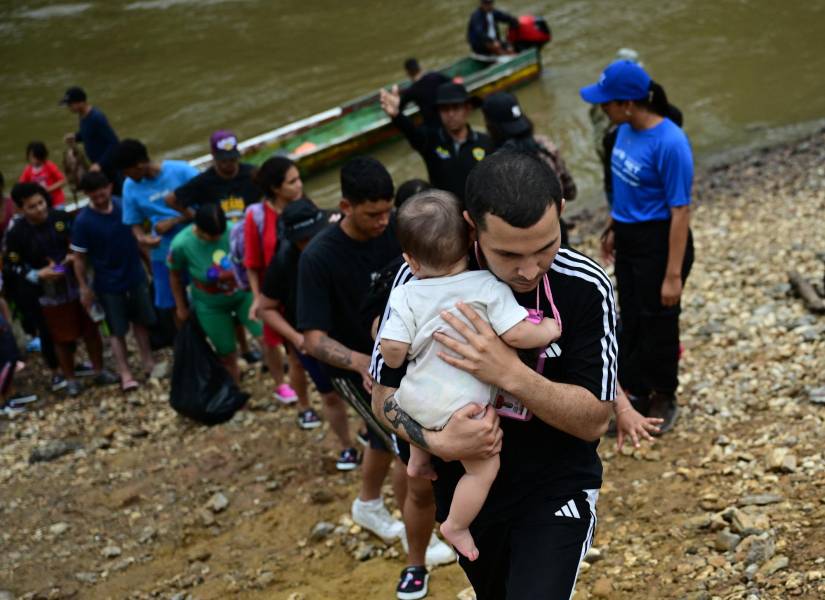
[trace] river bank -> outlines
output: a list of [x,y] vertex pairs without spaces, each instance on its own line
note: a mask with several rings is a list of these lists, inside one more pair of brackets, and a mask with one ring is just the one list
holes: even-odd
[[[606,468],[594,549],[581,575],[576,598],[659,598],[720,599],[819,598],[825,596],[825,544],[820,531],[825,514],[825,466],[821,441],[825,415],[825,318],[809,314],[789,292],[786,271],[791,268],[821,282],[825,201],[825,130],[802,140],[752,152],[734,162],[698,170],[693,228],[698,256],[686,288],[683,316],[682,411],[677,429],[651,447],[616,452],[614,440],[605,439],[599,448]],[[251,406],[226,425],[208,429],[181,420],[167,407],[165,383],[153,383],[131,396],[95,391],[76,399],[48,396],[35,410],[0,424],[0,587],[10,598],[271,598],[286,599],[389,598],[403,564],[400,545],[387,546],[353,526],[346,516],[357,489],[358,473],[340,474],[334,470],[334,447],[326,428],[307,433],[296,428],[293,411],[270,405],[260,373],[251,369],[244,384],[256,391]],[[451,600],[468,585],[458,566],[435,569],[429,599]],[[595,217],[576,226],[582,249],[595,257],[600,221]]]

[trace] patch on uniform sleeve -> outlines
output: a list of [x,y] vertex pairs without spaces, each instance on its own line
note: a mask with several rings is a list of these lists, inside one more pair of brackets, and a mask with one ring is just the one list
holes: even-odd
[[435,152],[438,157],[442,159],[448,159],[450,158],[450,154],[448,150],[442,146],[439,146],[435,148]]
[[13,263],[18,263],[20,260],[20,255],[15,252],[10,252],[8,255],[9,261]]
[[66,228],[66,224],[62,221],[56,221],[54,225],[55,230],[59,232],[63,232]]
[[473,148],[472,152],[473,156],[476,160],[476,161],[480,161],[484,159],[486,155],[486,151],[483,148],[479,147],[475,147],[477,148]]

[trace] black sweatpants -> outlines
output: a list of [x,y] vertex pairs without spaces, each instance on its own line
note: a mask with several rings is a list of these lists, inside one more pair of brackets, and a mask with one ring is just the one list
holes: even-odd
[[478,600],[566,600],[572,596],[581,562],[592,543],[596,525],[595,505],[598,495],[598,490],[589,490],[567,495],[521,502],[502,522],[473,524],[470,529],[479,552],[478,560],[471,562],[462,556],[459,561],[475,591]]
[[[669,394],[674,394],[678,386],[679,321],[681,306],[665,307],[661,304],[661,289],[667,266],[670,220],[630,224],[614,222],[615,246],[615,271],[619,301],[621,326],[619,338],[619,380],[622,387],[635,396],[643,397],[654,391]],[[682,269],[683,287],[690,272],[694,257],[692,234],[689,233]]]

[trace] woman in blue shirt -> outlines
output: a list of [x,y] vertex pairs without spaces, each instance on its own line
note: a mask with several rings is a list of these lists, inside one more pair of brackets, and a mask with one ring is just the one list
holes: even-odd
[[664,419],[660,429],[663,433],[672,427],[677,417],[676,391],[678,386],[679,328],[680,301],[684,284],[693,261],[693,243],[689,225],[693,163],[689,141],[680,127],[666,117],[668,104],[664,90],[636,63],[625,60],[612,63],[604,72],[597,83],[581,89],[581,97],[587,102],[599,105],[611,121],[619,127],[611,158],[613,201],[610,222],[602,238],[603,257],[608,261],[615,260],[622,324],[619,348],[619,378],[631,401],[643,415]]

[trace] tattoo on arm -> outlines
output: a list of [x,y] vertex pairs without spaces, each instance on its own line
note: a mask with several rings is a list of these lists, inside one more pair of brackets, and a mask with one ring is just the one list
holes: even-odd
[[384,401],[383,409],[387,420],[396,431],[403,428],[411,442],[422,449],[429,450],[429,447],[424,437],[424,429],[414,420],[400,408],[393,395]]
[[350,369],[352,365],[352,351],[325,334],[320,337],[315,349],[315,357],[324,362],[335,367],[346,369]]

